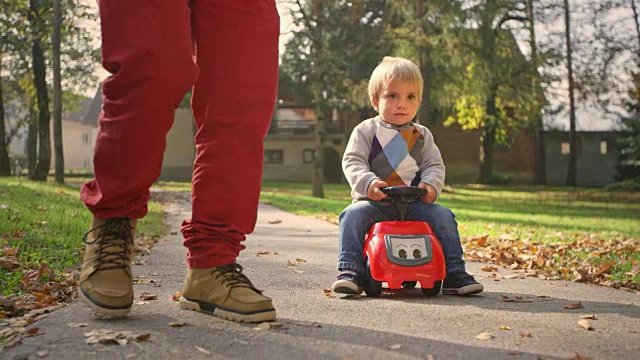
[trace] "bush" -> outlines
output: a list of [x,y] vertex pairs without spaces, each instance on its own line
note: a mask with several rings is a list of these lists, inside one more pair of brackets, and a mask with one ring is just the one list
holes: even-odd
[[627,179],[623,180],[613,184],[607,186],[606,189],[609,190],[633,191],[640,191],[640,177],[635,177],[637,178]]

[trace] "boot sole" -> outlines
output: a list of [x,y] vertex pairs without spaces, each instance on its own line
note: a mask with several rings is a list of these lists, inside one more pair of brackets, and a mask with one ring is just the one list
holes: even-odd
[[471,285],[456,289],[457,288],[442,288],[442,294],[445,295],[454,295],[463,296],[472,295],[480,293],[484,290],[484,286],[481,284],[475,284]]
[[78,296],[81,301],[89,308],[98,315],[112,317],[125,317],[130,313],[131,309],[131,305],[127,308],[117,309],[113,309],[102,307],[94,302],[91,298],[85,295],[83,290],[78,287]]
[[205,310],[201,308],[199,302],[191,301],[181,296],[179,303],[180,309],[193,311],[212,315],[223,319],[237,322],[256,323],[270,321],[274,321],[276,318],[276,313],[275,309],[249,314],[243,314],[234,312],[220,308],[216,308],[212,311]]

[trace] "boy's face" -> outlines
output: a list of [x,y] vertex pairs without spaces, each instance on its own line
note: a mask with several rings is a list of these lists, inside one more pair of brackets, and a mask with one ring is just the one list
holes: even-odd
[[381,90],[373,105],[385,122],[395,125],[403,125],[410,121],[416,116],[421,100],[419,96],[419,88],[414,84],[407,82],[400,82],[396,81]]

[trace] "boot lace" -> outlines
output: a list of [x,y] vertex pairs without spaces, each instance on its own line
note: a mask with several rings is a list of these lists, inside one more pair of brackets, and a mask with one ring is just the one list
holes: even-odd
[[[88,245],[94,244],[98,244],[96,263],[96,268],[100,270],[106,270],[122,268],[130,274],[129,266],[130,246],[133,246],[132,226],[129,217],[108,218],[105,223],[90,230],[83,235],[83,242]],[[93,232],[100,230],[99,235],[92,241],[87,240],[88,235]]]
[[247,287],[256,291],[259,293],[262,293],[262,291],[256,288],[252,283],[242,272],[243,269],[242,266],[236,263],[235,263],[223,266],[216,267],[212,275],[214,275],[216,279],[221,278],[223,284],[228,284],[231,288],[238,287]]

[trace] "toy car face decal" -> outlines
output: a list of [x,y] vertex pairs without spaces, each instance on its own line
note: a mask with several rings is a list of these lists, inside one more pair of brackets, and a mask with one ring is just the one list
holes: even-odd
[[432,255],[430,239],[428,235],[386,235],[385,237],[387,253],[387,256],[390,262],[404,266],[415,266],[428,263],[431,259]]

